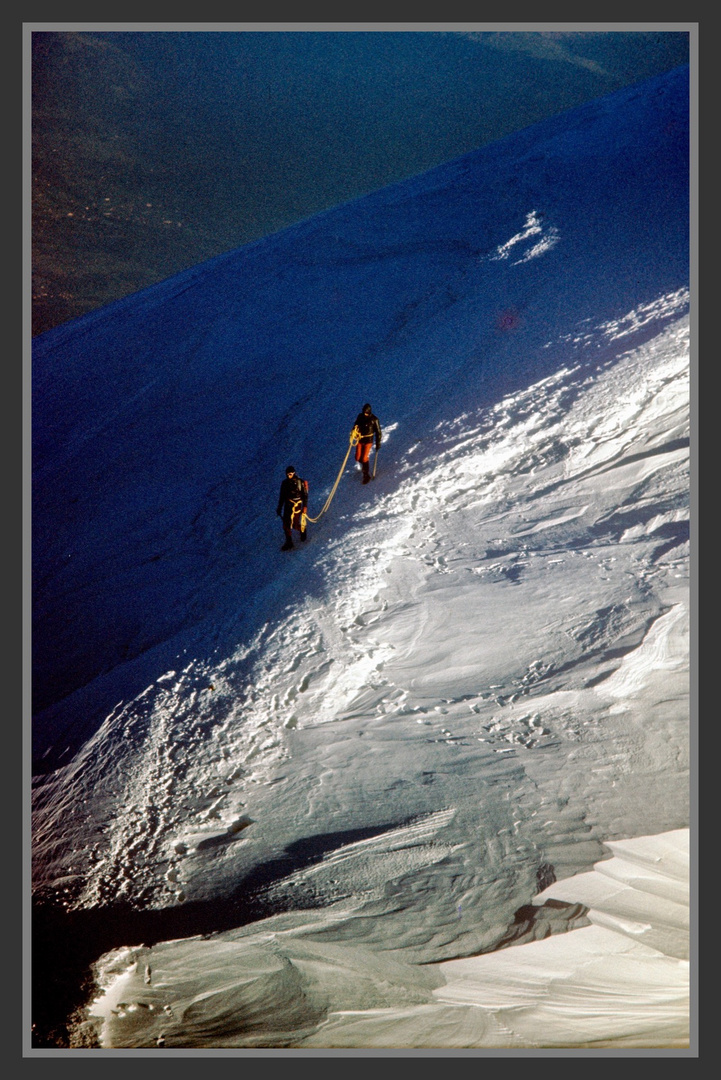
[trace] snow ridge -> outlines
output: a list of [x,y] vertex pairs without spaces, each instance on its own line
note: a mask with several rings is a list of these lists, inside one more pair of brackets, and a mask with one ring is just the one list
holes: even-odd
[[[131,1048],[444,1047],[683,1047],[688,1041],[688,874],[682,834],[690,825],[690,353],[688,225],[688,69],[570,112],[416,179],[330,211],[34,341],[34,683],[33,888],[39,916],[66,917],[78,938],[98,943],[97,989],[76,1032],[78,1045]],[[353,463],[344,473],[330,511],[294,551],[283,551],[274,501],[288,460],[311,481],[311,516],[322,505],[338,472],[357,410],[369,399],[384,426],[376,479],[364,486]]]

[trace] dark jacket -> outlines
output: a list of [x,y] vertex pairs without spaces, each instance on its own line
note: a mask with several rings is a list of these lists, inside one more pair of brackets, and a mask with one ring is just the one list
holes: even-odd
[[381,428],[378,418],[372,413],[368,414],[361,412],[356,419],[355,426],[358,430],[360,434],[360,442],[365,443],[372,441],[375,438],[376,447],[380,447],[382,435]]
[[288,514],[292,513],[294,507],[294,503],[300,498],[303,511],[307,510],[308,487],[308,483],[296,474],[290,478],[286,477],[281,483],[278,503],[277,508],[278,515],[285,509]]

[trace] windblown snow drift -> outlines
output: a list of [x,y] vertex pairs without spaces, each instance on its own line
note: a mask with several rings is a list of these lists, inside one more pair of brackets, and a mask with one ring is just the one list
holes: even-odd
[[[33,882],[38,911],[67,909],[79,936],[106,911],[105,931],[92,938],[97,989],[68,1039],[110,1047],[362,1048],[681,1047],[688,1045],[689,607],[689,71],[683,68],[542,123],[415,178],[310,219],[38,337],[33,348]],[[331,505],[300,550],[284,553],[274,502],[288,460],[310,481],[310,515],[322,507],[345,454],[354,417],[367,400],[385,428],[376,479],[364,488],[350,464]],[[650,859],[651,870],[625,894],[637,925],[675,930],[638,937],[614,906],[610,930],[589,876]],[[36,1020],[50,1010],[36,982]]]

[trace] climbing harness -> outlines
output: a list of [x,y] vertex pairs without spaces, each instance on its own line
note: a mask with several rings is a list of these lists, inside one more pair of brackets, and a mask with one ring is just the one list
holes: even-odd
[[350,434],[349,441],[349,446],[342,464],[333,486],[328,496],[324,505],[316,518],[307,516],[307,520],[313,523],[317,523],[325,512],[328,510],[337,488],[346,465],[352,448],[357,445],[360,439],[360,433],[355,425]]
[[299,497],[290,499],[291,507],[292,507],[290,517],[291,527],[294,527],[294,523],[299,513],[301,513],[300,526],[300,532],[305,531],[305,526],[302,519],[307,515],[301,512],[302,506],[302,498]]

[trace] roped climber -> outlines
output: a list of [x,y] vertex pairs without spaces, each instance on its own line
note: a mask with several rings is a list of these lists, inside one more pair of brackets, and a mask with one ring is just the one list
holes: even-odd
[[286,538],[281,550],[285,551],[293,548],[292,530],[299,531],[301,541],[305,541],[307,537],[307,516],[308,482],[298,476],[294,467],[290,464],[286,469],[286,477],[281,483],[278,503],[276,513],[282,517],[284,531]]
[[378,418],[374,415],[370,403],[365,403],[354,424],[359,436],[356,446],[355,459],[362,466],[362,483],[367,483],[371,480],[369,461],[370,453],[374,440],[377,451],[381,444],[382,436],[381,428]]

